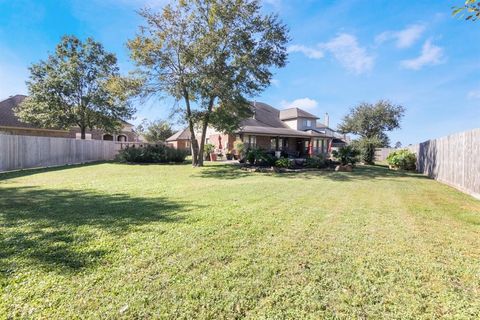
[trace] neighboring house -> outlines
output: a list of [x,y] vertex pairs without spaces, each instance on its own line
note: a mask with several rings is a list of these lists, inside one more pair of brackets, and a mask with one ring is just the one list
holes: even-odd
[[[22,122],[17,118],[14,112],[14,108],[20,104],[27,97],[23,95],[16,95],[0,102],[0,133],[16,135],[41,136],[52,137],[75,138],[80,140],[80,130],[78,127],[74,127],[68,130],[64,130],[48,128],[43,128],[30,124]],[[123,127],[119,133],[106,133],[100,130],[87,131],[86,135],[86,139],[91,140],[105,140],[125,142],[138,142],[138,136],[135,132],[132,124],[123,121]]]
[[167,139],[166,140],[167,145],[176,149],[183,150],[190,152],[191,148],[191,136],[189,128],[186,128],[186,129],[179,131]]
[[[243,141],[247,147],[256,147],[271,151],[280,151],[290,156],[297,157],[319,154],[326,154],[331,151],[331,147],[345,145],[347,141],[345,137],[338,134],[328,126],[329,119],[327,114],[324,123],[317,122],[318,117],[299,108],[293,108],[282,110],[277,109],[267,104],[256,102],[252,104],[253,116],[242,121],[239,130],[233,134],[227,134],[221,133],[211,128],[207,128],[206,143],[214,144],[216,149],[224,151],[233,150],[235,140]],[[170,145],[177,148],[190,148],[184,142],[190,138],[189,131],[186,129],[179,132],[166,140]]]

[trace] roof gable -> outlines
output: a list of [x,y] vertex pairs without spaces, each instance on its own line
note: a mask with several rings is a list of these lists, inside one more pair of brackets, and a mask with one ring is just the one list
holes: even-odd
[[191,139],[191,135],[188,127],[183,130],[180,130],[170,137],[166,139],[166,142],[170,142],[180,140],[189,140]]
[[280,119],[283,120],[287,120],[299,118],[319,119],[318,117],[301,109],[297,108],[288,108],[290,109],[285,109],[280,111]]

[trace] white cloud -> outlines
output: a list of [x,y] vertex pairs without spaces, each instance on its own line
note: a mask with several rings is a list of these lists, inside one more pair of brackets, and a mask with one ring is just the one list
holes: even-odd
[[356,74],[359,74],[370,71],[373,67],[374,62],[374,58],[372,55],[368,54],[365,48],[360,46],[356,37],[349,34],[343,33],[321,46],[327,49],[344,68]]
[[297,99],[291,102],[290,102],[283,100],[280,104],[283,109],[292,108],[296,107],[297,108],[309,110],[314,109],[318,106],[318,102],[315,100],[307,97],[305,98]]
[[274,78],[271,80],[271,84],[276,87],[280,87],[280,80]]
[[368,53],[366,49],[360,46],[356,37],[346,33],[342,33],[327,42],[318,44],[316,47],[309,47],[302,45],[294,45],[288,48],[288,52],[297,52],[302,53],[309,58],[316,59],[320,59],[324,57],[326,52],[330,53],[345,69],[356,74],[360,74],[369,71],[373,68],[374,61],[374,57]]
[[468,92],[467,97],[470,99],[480,99],[480,89],[475,89],[477,90],[472,90]]
[[316,59],[320,59],[324,57],[324,55],[323,51],[317,48],[310,48],[306,46],[300,45],[293,45],[288,48],[288,53],[293,53],[297,52],[302,53],[309,58]]
[[399,31],[387,31],[380,34],[375,39],[377,43],[382,43],[389,40],[394,40],[398,48],[407,48],[412,46],[422,35],[426,29],[425,25],[421,24],[415,24],[411,25],[404,29]]
[[423,45],[421,54],[417,58],[409,59],[401,61],[401,65],[405,68],[414,70],[418,70],[425,66],[433,65],[437,65],[445,62],[444,49],[440,47],[433,44],[429,38]]

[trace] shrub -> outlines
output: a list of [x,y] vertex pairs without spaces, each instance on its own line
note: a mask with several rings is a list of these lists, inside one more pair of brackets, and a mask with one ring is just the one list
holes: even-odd
[[187,151],[179,150],[163,145],[149,145],[144,147],[128,147],[120,151],[116,157],[116,160],[120,162],[141,163],[179,163],[184,162],[187,155]]
[[311,157],[306,159],[305,166],[309,168],[322,168],[326,167],[326,162],[324,157],[319,155],[320,156]]
[[209,155],[210,153],[214,152],[215,148],[215,145],[211,144],[205,144],[204,147],[204,151],[205,155]]
[[276,160],[273,155],[269,154],[264,150],[260,148],[252,148],[247,151],[246,160],[252,165],[271,166],[275,164],[275,160]]
[[290,159],[286,158],[281,158],[277,160],[276,159],[275,165],[276,167],[283,168],[291,168],[293,167],[293,163]]
[[236,151],[238,156],[241,157],[242,157],[245,151],[245,145],[242,141],[238,140],[237,139],[234,143],[234,148]]
[[351,145],[354,149],[358,150],[361,161],[367,164],[374,164],[375,156],[375,152],[376,148],[383,147],[385,146],[380,139],[376,138],[361,138],[361,139],[353,141]]
[[403,150],[398,150],[393,152],[388,155],[387,160],[388,164],[392,166],[393,167],[404,170],[415,170],[416,168],[416,155],[408,150],[406,149],[401,149]]
[[338,150],[339,151],[335,150],[332,152],[333,157],[340,161],[342,165],[348,165],[346,164],[356,165],[354,164],[358,162],[358,157],[360,153],[358,150],[353,147],[349,145],[346,146],[342,147]]

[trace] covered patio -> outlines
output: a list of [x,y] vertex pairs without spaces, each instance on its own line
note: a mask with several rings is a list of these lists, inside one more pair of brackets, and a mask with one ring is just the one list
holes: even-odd
[[237,135],[237,138],[244,142],[246,146],[259,148],[273,152],[280,152],[282,156],[295,158],[302,157],[312,156],[320,154],[328,154],[330,150],[332,138],[320,133],[313,131],[299,131],[286,128],[262,127],[247,127],[242,128],[241,133]]

